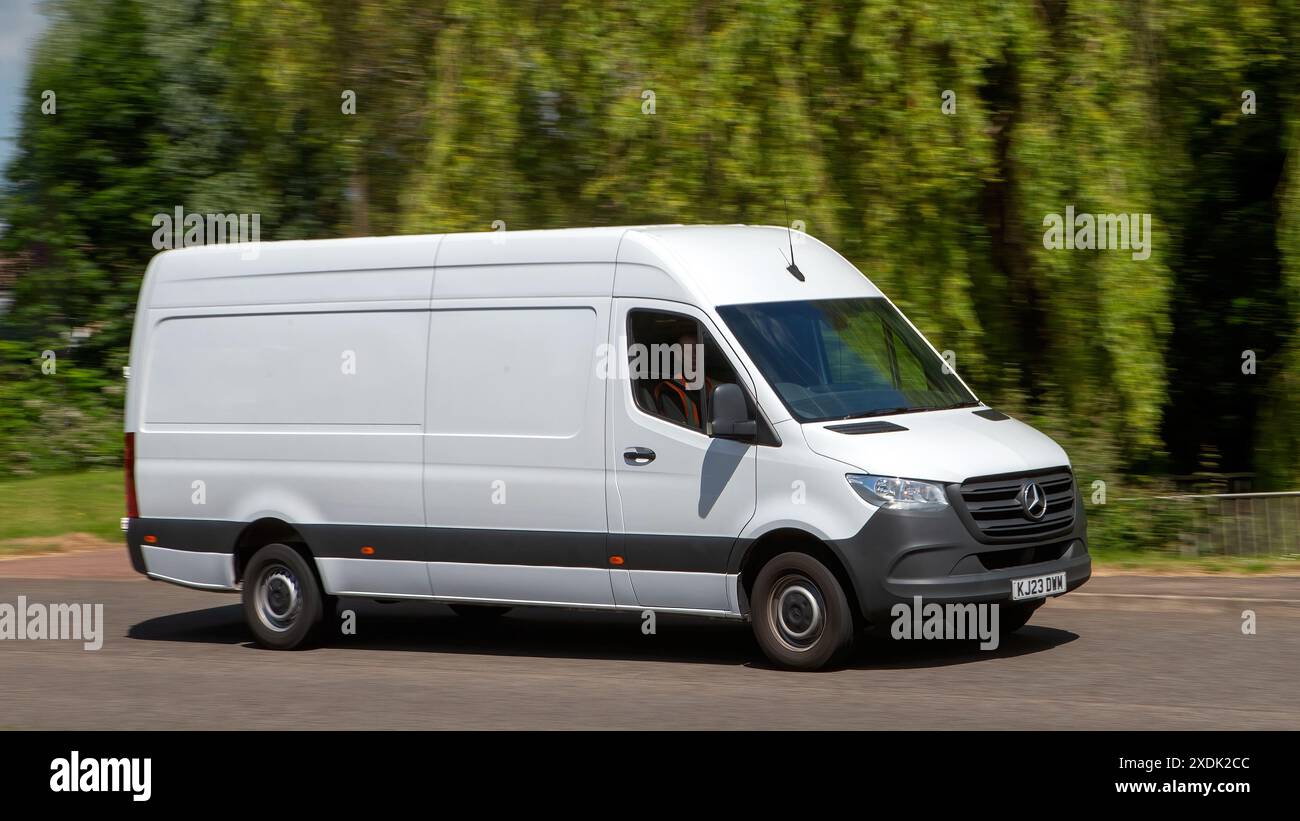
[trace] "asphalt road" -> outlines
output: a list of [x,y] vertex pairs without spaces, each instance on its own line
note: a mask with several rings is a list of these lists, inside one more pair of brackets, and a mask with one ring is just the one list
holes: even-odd
[[[655,636],[643,635],[637,614],[590,614],[553,610],[516,611],[491,626],[474,626],[434,604],[345,601],[357,614],[357,636],[337,636],[322,648],[300,652],[265,651],[250,643],[236,596],[193,591],[113,573],[114,578],[13,578],[18,563],[0,562],[0,602],[103,602],[107,634],[102,650],[88,651],[71,641],[0,641],[0,728],[128,729],[235,728],[443,729],[456,728],[829,728],[844,729],[977,728],[997,729],[1130,728],[1300,729],[1300,579],[1185,579],[1101,578],[1038,611],[1031,625],[990,653],[968,643],[865,641],[845,668],[811,675],[768,668],[745,625],[660,615]],[[1257,612],[1257,635],[1243,636],[1241,611],[1248,606]]]

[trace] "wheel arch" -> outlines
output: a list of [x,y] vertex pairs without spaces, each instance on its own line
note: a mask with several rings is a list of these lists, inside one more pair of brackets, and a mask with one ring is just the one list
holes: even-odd
[[856,587],[845,563],[834,549],[826,542],[810,532],[793,527],[781,527],[768,532],[755,539],[744,549],[737,566],[740,609],[747,618],[750,613],[750,604],[754,583],[763,566],[772,558],[786,552],[802,552],[815,558],[829,569],[844,589],[845,594],[852,606],[855,620],[862,621],[860,601]]
[[259,549],[269,544],[280,543],[290,547],[302,555],[315,572],[319,573],[309,546],[298,529],[291,524],[281,519],[273,517],[262,517],[250,523],[243,528],[235,542],[234,551],[235,575],[236,582],[242,582],[245,568]]

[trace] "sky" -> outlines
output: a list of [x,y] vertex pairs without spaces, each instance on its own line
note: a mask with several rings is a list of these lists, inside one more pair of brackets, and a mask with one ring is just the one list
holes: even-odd
[[39,10],[39,0],[0,0],[0,178],[12,154],[19,124],[18,112],[26,81],[29,52],[47,23]]

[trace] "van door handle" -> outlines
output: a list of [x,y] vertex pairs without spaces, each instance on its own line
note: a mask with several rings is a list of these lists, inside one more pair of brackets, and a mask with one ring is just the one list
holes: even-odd
[[654,451],[645,447],[633,447],[625,450],[624,455],[625,462],[631,465],[642,465],[649,464],[657,457]]

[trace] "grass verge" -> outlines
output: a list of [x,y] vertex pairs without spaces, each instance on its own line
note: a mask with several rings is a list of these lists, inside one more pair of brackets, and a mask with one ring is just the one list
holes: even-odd
[[1095,573],[1111,572],[1164,575],[1300,575],[1300,556],[1184,556],[1174,552],[1108,550],[1092,547],[1092,552]]
[[95,470],[31,478],[0,480],[0,555],[21,552],[47,552],[50,538],[74,533],[88,534],[99,539],[121,541],[120,519],[124,514],[124,480],[121,470]]

